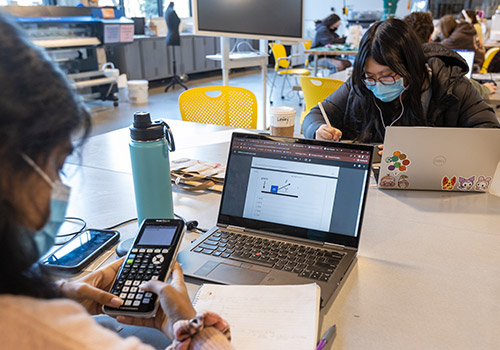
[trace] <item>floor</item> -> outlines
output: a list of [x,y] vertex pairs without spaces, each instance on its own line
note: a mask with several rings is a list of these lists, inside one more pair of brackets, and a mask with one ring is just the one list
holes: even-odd
[[[181,119],[177,101],[179,95],[185,90],[177,85],[175,90],[170,89],[167,93],[163,93],[167,82],[150,82],[148,105],[133,105],[126,101],[120,101],[119,107],[113,107],[111,102],[107,101],[94,101],[87,104],[92,112],[92,121],[93,127],[91,135],[97,135],[121,128],[127,127],[132,123],[134,111],[146,111],[150,113],[153,119]],[[256,94],[258,105],[258,113],[260,119],[262,114],[262,81],[260,69],[243,69],[232,72],[229,77],[229,85],[242,87],[250,90]],[[274,90],[273,106],[280,106],[285,105],[295,108],[297,112],[296,117],[295,133],[300,132],[300,118],[303,108],[299,103],[297,95],[288,87],[289,92],[282,101],[280,95],[280,88]],[[221,72],[212,72],[207,74],[192,76],[186,84],[189,88],[201,86],[211,86],[222,85],[222,76]],[[268,84],[267,88],[268,94],[270,89],[270,82],[273,77],[273,70],[269,68],[268,75]],[[269,110],[269,98],[267,98],[267,110]],[[279,83],[281,84],[280,78],[278,78]]]

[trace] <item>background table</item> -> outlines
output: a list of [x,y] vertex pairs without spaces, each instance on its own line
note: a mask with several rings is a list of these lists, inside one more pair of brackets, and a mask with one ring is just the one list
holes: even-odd
[[325,48],[321,47],[322,48],[317,48],[306,50],[304,52],[305,54],[309,54],[314,55],[314,75],[317,76],[317,69],[318,71],[317,63],[320,55],[321,56],[331,56],[352,55],[356,55],[358,54],[358,50],[342,50]]
[[[320,320],[321,333],[333,324],[337,324],[338,332],[334,345],[336,349],[498,349],[500,329],[500,198],[484,193],[379,190],[372,181],[366,203],[358,261],[335,300],[323,309]],[[91,227],[105,227],[136,216],[128,147],[128,130],[123,129],[89,139],[80,156],[70,158],[66,166],[73,187],[68,214],[86,219]],[[169,121],[179,147],[171,158],[187,157],[224,162],[227,156],[229,128],[195,124],[179,121]],[[197,194],[187,193],[174,187],[174,210],[188,219],[197,219],[202,227],[208,228],[216,223],[220,195],[213,192]],[[138,225],[130,225],[120,230],[124,238],[134,236]],[[186,236],[183,247],[199,235],[191,233]],[[189,292],[193,296],[198,287],[196,283],[188,283]]]

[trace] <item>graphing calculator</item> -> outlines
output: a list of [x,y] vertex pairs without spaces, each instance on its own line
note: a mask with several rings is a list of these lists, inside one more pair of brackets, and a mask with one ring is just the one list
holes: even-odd
[[158,296],[150,292],[144,292],[139,289],[140,285],[150,280],[166,281],[175,262],[178,250],[184,231],[184,224],[182,220],[172,219],[145,219],[142,224],[132,246],[125,259],[110,292],[125,301],[119,308],[103,307],[105,313],[113,316],[124,315],[136,317],[150,317],[154,316],[158,307]]

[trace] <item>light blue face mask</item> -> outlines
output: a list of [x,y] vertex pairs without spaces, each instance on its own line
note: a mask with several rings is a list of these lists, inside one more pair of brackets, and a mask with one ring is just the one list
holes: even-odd
[[365,86],[373,93],[375,97],[383,102],[390,102],[394,100],[400,96],[405,89],[403,82],[403,78],[399,78],[401,79],[396,80],[394,84],[390,85],[384,85],[377,81],[375,85],[371,86],[369,85]]
[[35,234],[33,238],[40,257],[47,252],[54,244],[58,231],[63,222],[64,222],[70,194],[70,187],[64,184],[60,180],[52,181],[48,175],[29,157],[23,153],[22,155],[23,159],[51,186],[50,213],[49,219],[44,227]]

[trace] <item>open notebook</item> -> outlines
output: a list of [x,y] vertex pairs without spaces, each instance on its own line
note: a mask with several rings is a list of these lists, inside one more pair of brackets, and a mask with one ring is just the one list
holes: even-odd
[[312,349],[316,348],[318,330],[320,297],[320,288],[316,283],[300,285],[277,285],[273,286],[265,285],[226,285],[204,284],[198,292],[193,303],[197,311],[211,311],[217,313],[227,321],[231,327],[232,345],[239,350],[274,350],[278,349],[297,350]]

